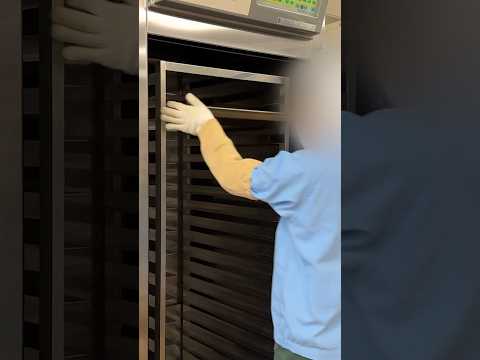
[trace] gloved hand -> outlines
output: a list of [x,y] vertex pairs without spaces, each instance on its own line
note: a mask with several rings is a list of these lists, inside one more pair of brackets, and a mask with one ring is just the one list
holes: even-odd
[[166,107],[162,108],[161,120],[167,123],[165,128],[170,131],[180,131],[192,135],[197,136],[200,129],[205,123],[214,118],[214,116],[207,106],[202,103],[197,97],[192,94],[186,94],[186,100],[189,105],[173,101],[168,102]]
[[106,0],[65,0],[65,6],[56,6],[52,11],[52,36],[55,40],[66,43],[63,52],[64,60],[81,63],[96,63],[134,75],[138,74],[138,0],[124,0],[120,3]]

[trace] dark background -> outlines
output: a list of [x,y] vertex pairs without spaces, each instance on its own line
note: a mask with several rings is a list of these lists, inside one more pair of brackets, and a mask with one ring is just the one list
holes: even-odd
[[402,107],[408,105],[423,105],[446,101],[453,105],[463,103],[476,99],[480,71],[478,66],[480,59],[478,20],[480,5],[477,1],[435,1],[431,0],[413,1],[375,0],[367,1],[343,0],[342,5],[342,13],[343,69],[355,72],[357,80],[357,111],[363,113],[387,107]]
[[0,14],[0,34],[2,34],[0,77],[1,81],[0,94],[0,104],[2,112],[0,135],[0,163],[2,167],[0,174],[0,194],[2,206],[0,206],[0,249],[2,269],[0,273],[0,282],[2,286],[0,293],[0,323],[9,325],[0,328],[1,350],[1,357],[5,359],[13,358],[22,346],[22,315],[23,311],[21,286],[23,269],[23,264],[18,260],[22,258],[22,212],[18,202],[22,197],[23,188],[22,183],[22,131],[21,116],[22,112],[21,89],[22,85],[21,80],[21,7],[18,1],[9,1],[2,3]]
[[376,0],[368,1],[344,0],[342,6],[342,48],[344,84],[350,84],[343,108],[361,116],[344,113],[342,120],[342,355],[344,360],[427,360],[477,359],[480,352],[477,337],[480,326],[480,313],[477,305],[480,301],[480,288],[478,278],[478,217],[480,200],[478,163],[480,151],[478,144],[480,129],[478,110],[478,95],[480,52],[478,46],[480,38],[477,23],[480,6],[476,1],[410,1]]

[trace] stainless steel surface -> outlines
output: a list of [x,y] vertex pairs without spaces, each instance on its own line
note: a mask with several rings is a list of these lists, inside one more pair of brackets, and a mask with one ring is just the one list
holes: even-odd
[[283,119],[282,113],[276,112],[264,111],[260,111],[240,109],[225,108],[217,107],[209,107],[215,117],[225,119],[236,119],[251,120],[274,121],[282,121]]
[[308,39],[320,32],[325,16],[327,5],[327,0],[318,0],[316,14],[294,10],[288,6],[279,5],[266,1],[259,2],[255,0],[233,1],[211,0],[158,0],[151,3],[150,10],[169,15],[176,16],[239,29],[264,34],[271,34],[287,38]]
[[278,84],[284,84],[284,77],[268,75],[263,74],[246,72],[223,69],[199,66],[187,64],[179,63],[165,62],[166,70],[169,71],[179,72],[198,75],[226,78],[238,80],[260,82]]
[[148,255],[149,233],[149,199],[148,146],[149,125],[148,122],[148,59],[147,36],[147,0],[139,0],[139,130],[139,235],[138,243],[139,251],[139,353],[138,360],[148,360],[148,265],[149,259]]
[[[290,103],[290,79],[286,78],[283,84],[281,92],[281,96],[282,96],[284,100],[282,109],[280,110],[284,113],[287,113]],[[285,145],[284,150],[289,152],[291,144],[290,143],[291,131],[289,126],[288,123],[285,123]]]
[[[166,265],[167,217],[167,170],[167,151],[166,130],[165,125],[159,121],[160,131],[160,190],[159,195],[161,199],[160,218],[160,236],[161,240],[160,245],[161,254],[160,265],[160,301],[157,301],[157,306],[160,306],[160,351],[160,360],[165,360],[166,355],[165,351],[166,345]],[[161,61],[160,64],[160,99],[159,107],[162,108],[166,106],[166,74],[168,63]],[[159,132],[157,127],[157,137]]]
[[266,54],[275,55],[293,58],[305,58],[309,56],[312,49],[320,46],[322,35],[316,36],[310,40],[300,40],[245,31],[222,26],[214,25],[203,22],[190,20],[158,13],[150,10],[148,12],[148,33],[154,35],[176,39],[185,40],[205,44],[214,45]]

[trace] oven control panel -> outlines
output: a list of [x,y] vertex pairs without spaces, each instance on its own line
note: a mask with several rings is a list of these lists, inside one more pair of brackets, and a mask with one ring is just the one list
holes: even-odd
[[171,15],[185,17],[217,24],[259,32],[291,37],[311,38],[320,32],[324,21],[328,0],[152,0],[151,9]]

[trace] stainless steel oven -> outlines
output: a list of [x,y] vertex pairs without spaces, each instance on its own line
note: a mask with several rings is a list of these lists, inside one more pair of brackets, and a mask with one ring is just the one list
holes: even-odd
[[282,120],[282,112],[288,100],[288,68],[296,61],[307,56],[313,47],[320,46],[319,38],[303,39],[273,35],[266,31],[256,31],[176,17],[159,12],[159,7],[148,7],[146,1],[140,1],[139,49],[140,53],[139,144],[139,359],[181,359],[216,360],[273,359],[273,332],[270,315],[270,291],[273,261],[274,236],[277,218],[274,212],[264,204],[235,198],[221,189],[202,160],[198,140],[190,136],[166,132],[159,120],[161,106],[169,100],[182,101],[188,92],[194,92],[209,106],[243,155],[263,160],[289,147],[289,133]]

